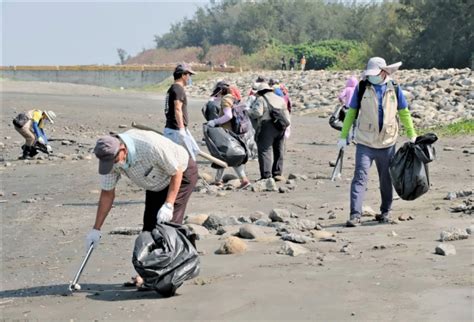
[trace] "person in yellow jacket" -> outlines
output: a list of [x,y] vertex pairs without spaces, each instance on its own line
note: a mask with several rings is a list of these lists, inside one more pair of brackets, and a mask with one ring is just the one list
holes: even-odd
[[28,157],[33,157],[38,153],[35,145],[39,144],[45,147],[47,152],[51,154],[52,149],[48,142],[48,139],[44,131],[45,124],[49,122],[53,125],[56,114],[52,111],[42,111],[38,109],[28,111],[18,114],[13,120],[13,124],[16,131],[25,139],[25,143],[22,147],[23,152],[20,159],[25,159]]
[[373,57],[368,60],[367,66],[362,75],[362,80],[355,90],[349,105],[349,109],[346,115],[338,144],[339,149],[344,149],[348,143],[348,135],[351,127],[356,119],[355,125],[356,161],[354,175],[351,185],[350,200],[350,219],[346,222],[346,227],[355,227],[361,223],[362,205],[364,199],[369,170],[374,160],[379,174],[380,191],[382,200],[380,208],[381,213],[377,218],[379,222],[386,223],[391,222],[390,214],[393,198],[393,191],[389,168],[390,161],[395,153],[395,146],[399,130],[398,117],[403,125],[410,141],[415,142],[416,134],[406,100],[400,87],[389,76],[401,67],[401,62],[390,65],[387,65],[384,59],[379,57]]

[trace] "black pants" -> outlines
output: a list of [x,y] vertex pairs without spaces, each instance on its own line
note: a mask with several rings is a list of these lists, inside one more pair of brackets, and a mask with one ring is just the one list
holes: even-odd
[[[171,222],[182,224],[187,204],[197,182],[198,178],[198,171],[196,162],[189,157],[188,168],[184,171],[182,181],[174,205],[173,217]],[[151,231],[155,228],[157,220],[156,216],[159,210],[165,202],[168,193],[169,185],[166,188],[160,191],[146,191],[145,208],[143,222],[143,231]]]
[[258,158],[261,178],[268,178],[281,175],[283,170],[284,144],[284,131],[277,129],[271,121],[263,121],[259,132],[256,138],[258,150]]

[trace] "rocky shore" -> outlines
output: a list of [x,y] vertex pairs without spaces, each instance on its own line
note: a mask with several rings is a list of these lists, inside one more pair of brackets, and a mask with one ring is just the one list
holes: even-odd
[[[469,68],[440,70],[436,69],[418,70],[399,70],[393,76],[394,80],[401,86],[411,109],[415,125],[419,127],[430,127],[443,124],[448,124],[463,119],[472,119],[474,115],[474,98],[473,75]],[[238,86],[241,90],[243,95],[247,94],[253,81],[260,75],[269,78],[277,79],[288,87],[294,105],[294,110],[301,114],[316,113],[328,117],[338,103],[337,95],[344,89],[346,79],[351,76],[359,76],[361,71],[321,71],[278,71],[246,72],[225,75],[226,79]],[[218,79],[198,82],[188,88],[188,95],[202,97],[208,96]]]

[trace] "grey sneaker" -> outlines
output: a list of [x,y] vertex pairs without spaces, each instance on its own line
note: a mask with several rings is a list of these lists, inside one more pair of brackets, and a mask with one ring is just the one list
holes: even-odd
[[386,224],[391,224],[395,222],[393,220],[390,213],[382,213],[384,214],[376,215],[376,219],[379,223]]
[[361,225],[361,221],[360,217],[356,217],[351,219],[346,222],[346,227],[356,227]]

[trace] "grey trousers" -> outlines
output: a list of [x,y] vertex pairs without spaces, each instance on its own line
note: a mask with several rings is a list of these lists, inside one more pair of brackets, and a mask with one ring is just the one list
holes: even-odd
[[268,178],[282,175],[283,167],[283,161],[285,146],[284,141],[285,143],[284,131],[278,130],[271,121],[263,121],[256,139],[258,150],[258,159],[261,178]]
[[350,199],[350,219],[361,217],[362,213],[362,206],[365,195],[369,170],[374,160],[376,165],[379,177],[380,190],[382,202],[381,203],[380,210],[382,214],[388,213],[391,209],[393,198],[393,191],[391,178],[389,172],[390,161],[395,153],[395,145],[388,148],[380,149],[375,149],[364,145],[358,144],[356,148],[356,161],[354,175],[351,186]]

